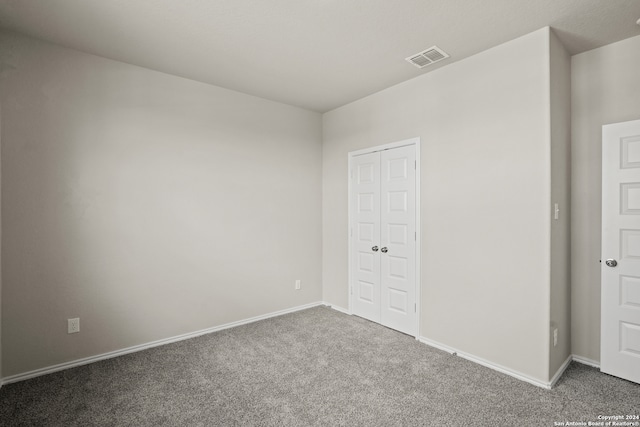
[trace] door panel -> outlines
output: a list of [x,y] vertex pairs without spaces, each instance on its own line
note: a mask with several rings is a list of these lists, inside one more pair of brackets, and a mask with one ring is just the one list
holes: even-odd
[[381,252],[381,323],[395,329],[415,336],[416,322],[415,291],[415,242],[416,220],[415,191],[416,187],[415,146],[407,146],[381,152],[381,247],[387,248],[387,252]]
[[[601,371],[616,376],[640,383],[640,120],[603,126],[602,215],[601,345]],[[607,260],[614,260],[617,264],[608,265]]]
[[353,234],[352,273],[353,294],[352,299],[352,309],[355,314],[376,322],[380,322],[380,270],[379,251],[372,251],[373,246],[380,246],[380,153],[371,153],[355,157],[352,164],[352,220],[351,229]]

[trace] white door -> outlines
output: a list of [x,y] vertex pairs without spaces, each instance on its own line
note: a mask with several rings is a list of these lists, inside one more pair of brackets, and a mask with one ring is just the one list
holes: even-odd
[[415,146],[406,146],[381,152],[381,230],[380,234],[381,288],[381,323],[394,329],[414,335],[416,326],[415,271],[416,221],[415,213],[416,209],[415,202],[416,179]]
[[354,156],[351,165],[351,230],[352,234],[351,261],[352,274],[351,281],[352,298],[351,309],[354,314],[414,336],[417,332],[416,277],[416,152],[415,144]]
[[352,225],[351,229],[352,237],[352,281],[351,285],[352,293],[352,313],[376,322],[380,322],[380,206],[380,153],[376,152],[355,157],[352,162],[351,189],[352,194],[350,198],[351,206]]
[[616,376],[640,383],[640,120],[603,126],[602,187],[602,237],[601,312],[601,371]]

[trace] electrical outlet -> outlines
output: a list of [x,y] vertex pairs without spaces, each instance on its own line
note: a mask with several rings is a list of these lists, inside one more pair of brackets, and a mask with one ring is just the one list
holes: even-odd
[[68,334],[76,333],[80,332],[80,319],[78,318],[71,318],[73,319],[68,319]]
[[553,331],[553,346],[555,347],[557,346],[558,338],[558,330],[556,327]]
[[296,290],[300,290],[301,288],[301,279],[300,281],[299,279],[295,281],[295,288]]

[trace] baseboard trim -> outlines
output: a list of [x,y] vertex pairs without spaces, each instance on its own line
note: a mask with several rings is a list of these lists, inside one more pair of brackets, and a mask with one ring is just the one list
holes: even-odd
[[348,310],[338,306],[325,302],[323,302],[324,305],[335,310],[344,314],[351,315],[352,313]]
[[168,338],[154,341],[110,352],[84,358],[71,361],[10,376],[0,379],[0,387],[5,384],[13,383],[84,365],[156,347],[193,338],[200,336],[243,325],[299,311],[318,306],[323,305],[323,302],[315,302],[303,305],[237,321]]
[[549,382],[545,382],[509,368],[500,365],[471,354],[460,351],[456,349],[430,339],[421,336],[417,339],[422,343],[441,350],[458,356],[470,361],[510,376],[520,380],[545,389],[551,389],[553,383]]
[[573,355],[569,355],[551,379],[550,384],[550,388],[553,388],[564,373],[570,364],[573,360]]
[[[352,315],[347,309],[322,301],[320,301],[274,312],[201,330],[114,351],[71,361],[7,377],[0,379],[0,386],[21,381],[80,366],[160,346],[243,325],[322,305],[324,305],[344,314]],[[570,355],[553,377],[550,382],[544,382],[514,370],[504,367],[471,354],[466,353],[427,338],[420,336],[416,338],[422,343],[473,362],[545,389],[550,389],[555,385],[569,365],[573,361],[599,369],[601,363],[578,355]]]
[[586,365],[596,368],[600,369],[600,362],[580,356],[576,355],[573,355],[572,358],[573,361]]

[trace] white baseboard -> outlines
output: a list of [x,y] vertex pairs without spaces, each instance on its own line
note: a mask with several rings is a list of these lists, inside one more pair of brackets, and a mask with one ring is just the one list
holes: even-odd
[[323,302],[323,304],[337,311],[345,314],[349,315],[353,314],[348,310],[343,308],[326,302]]
[[565,371],[573,360],[573,355],[569,355],[557,371],[555,375],[551,378],[550,384],[550,388],[553,388],[564,373]]
[[600,362],[580,356],[576,355],[572,355],[572,360],[577,362],[583,364],[600,369]]
[[151,342],[97,355],[71,361],[14,375],[0,379],[0,387],[4,384],[13,383],[48,374],[100,361],[159,346],[181,341],[230,328],[270,318],[275,317],[318,306],[323,304],[321,301],[307,304],[266,314],[205,329],[176,336]]
[[[316,302],[307,304],[217,326],[143,344],[59,364],[7,377],[0,379],[0,388],[5,384],[13,383],[48,374],[136,352],[159,346],[176,342],[238,326],[322,305],[327,306],[344,314],[352,315],[347,309],[324,302]],[[599,362],[580,356],[572,355],[566,360],[553,377],[550,382],[544,382],[514,370],[502,366],[473,355],[466,353],[424,337],[417,337],[419,341],[430,346],[461,357],[465,359],[537,386],[547,389],[551,389],[559,379],[572,361],[594,367],[601,368]]]
[[466,353],[424,337],[419,337],[418,340],[425,344],[455,355],[502,373],[545,389],[551,389],[552,385],[552,382],[546,382],[529,376],[525,374],[489,361],[471,354]]

